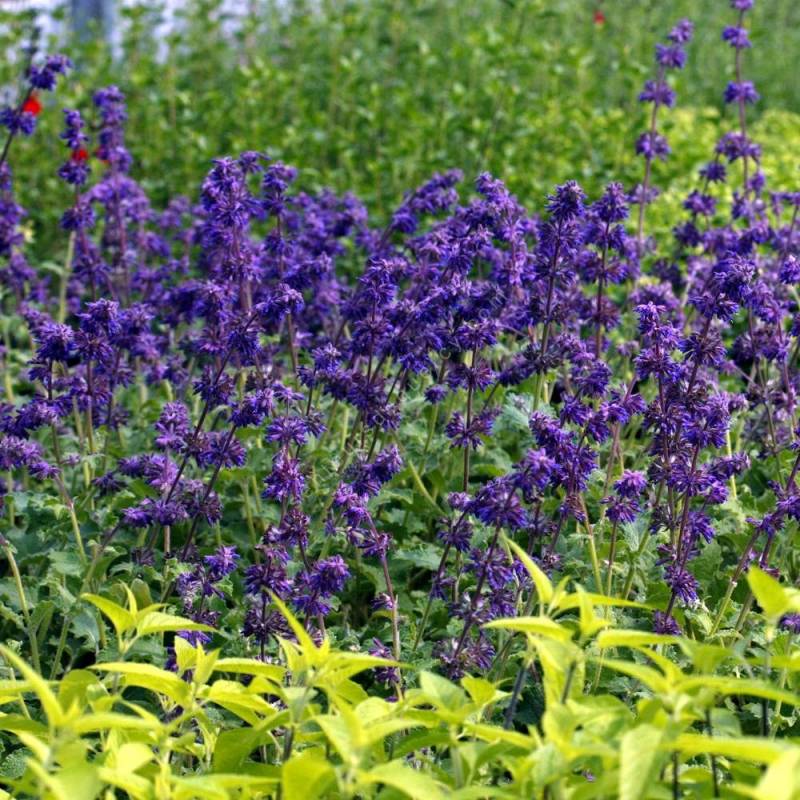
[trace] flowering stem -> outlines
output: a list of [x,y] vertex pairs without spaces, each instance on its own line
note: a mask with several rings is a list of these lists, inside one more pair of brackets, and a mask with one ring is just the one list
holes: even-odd
[[597,587],[597,592],[602,592],[603,586],[600,568],[593,530],[587,518],[585,525],[588,537],[588,545],[594,580]]
[[725,595],[712,625],[709,636],[713,636],[717,631],[727,609],[735,589],[748,560],[750,552],[757,539],[760,532],[756,529],[751,536],[740,558],[726,591]]
[[88,562],[82,539],[80,528],[75,511],[74,503],[60,475],[55,476],[54,480],[61,494],[69,515],[74,536],[81,561],[84,565]]
[[599,360],[602,352],[603,332],[603,326],[601,322],[602,314],[602,303],[605,279],[608,248],[608,235],[610,226],[610,222],[606,222],[603,240],[603,246],[601,264],[601,273],[599,277],[597,290],[596,301],[595,358]]
[[[746,196],[748,192],[748,160],[746,140],[747,136],[745,101],[743,94],[739,92],[738,103],[737,101],[740,130],[745,142],[742,155],[743,173],[743,184],[745,195]],[[735,50],[735,70],[736,80],[739,85],[742,81],[742,72],[741,63],[742,49],[738,47]],[[745,11],[741,10],[738,18],[737,27],[742,28]]]
[[[95,571],[101,557],[121,526],[119,523],[107,533],[101,542],[99,547],[95,547],[92,560],[88,567],[76,597],[80,598],[93,579]],[[65,615],[51,670],[50,679],[54,680],[57,675],[67,638],[74,611],[78,604],[77,600]]]
[[[1,168],[7,159],[10,148],[13,141],[16,136],[17,131],[12,127],[9,131],[1,154],[0,155],[0,166]],[[26,103],[30,98],[33,92],[33,86],[28,86],[27,90],[17,107],[14,115],[18,117]],[[32,58],[32,51],[31,53],[31,60]]]
[[385,554],[381,555],[381,564],[388,594],[392,605],[391,609],[393,648],[393,653],[395,660],[399,661],[401,654],[401,648],[399,626],[399,620],[397,604],[397,598],[395,594]]
[[447,543],[444,548],[433,584],[431,591],[429,591],[427,600],[423,615],[413,644],[411,654],[415,654],[425,631],[433,600],[433,589],[441,579],[444,570],[451,545]]
[[648,531],[645,531],[640,542],[639,546],[633,555],[622,593],[622,599],[627,600],[632,588],[635,572],[636,563],[643,553],[645,549],[650,535]]
[[[637,233],[637,241],[641,251],[644,240],[644,223],[645,211],[647,204],[647,195],[649,190],[652,168],[652,155],[645,156],[645,171],[642,186],[642,193],[640,200],[638,212]],[[655,135],[659,103],[654,100],[651,116],[649,134],[651,143]],[[658,73],[657,84],[661,84],[664,79],[664,67],[661,66]]]
[[[470,379],[467,390],[466,420],[464,429],[467,436],[467,441],[464,446],[463,463],[462,492],[467,493],[469,484],[470,454],[471,445],[469,439],[470,428],[472,423],[474,380]],[[471,367],[474,372],[476,367],[477,353],[477,346],[472,349]]]
[[296,337],[292,313],[290,312],[287,316],[287,328],[289,351],[293,371],[296,375],[298,368],[298,357],[296,347]]
[[470,630],[474,621],[474,613],[481,595],[482,590],[488,574],[490,564],[499,539],[500,531],[499,525],[495,530],[484,560],[482,569],[471,599],[466,619],[452,659],[457,660],[463,648]]
[[514,718],[520,695],[522,691],[527,673],[527,667],[523,662],[518,671],[504,718],[503,727],[507,730],[512,729]]
[[75,233],[73,230],[68,238],[67,252],[62,276],[59,288],[58,322],[63,323],[66,318],[66,308],[67,290],[71,266],[73,258],[75,241]]
[[231,427],[222,446],[211,477],[205,489],[199,504],[199,508],[193,517],[192,524],[181,554],[181,558],[185,560],[193,541],[200,519],[202,507],[210,495],[220,471],[228,448],[236,432],[237,427],[234,423]]

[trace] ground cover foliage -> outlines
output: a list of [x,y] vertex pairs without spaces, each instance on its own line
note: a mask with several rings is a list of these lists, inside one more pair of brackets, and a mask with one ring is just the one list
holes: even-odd
[[[29,50],[18,94],[0,114],[7,133],[0,159],[0,229],[3,403],[0,409],[2,679],[0,683],[0,781],[10,798],[437,798],[794,798],[800,794],[798,519],[799,194],[790,180],[791,153],[763,149],[750,122],[759,94],[749,77],[751,0],[732,0],[724,29],[698,38],[730,59],[732,80],[722,87],[729,123],[696,170],[660,187],[681,134],[675,79],[697,54],[694,25],[683,19],[666,31],[639,95],[647,122],[629,146],[638,158],[638,178],[585,188],[568,179],[527,209],[497,176],[437,172],[376,217],[355,193],[320,190],[292,166],[254,149],[214,159],[196,194],[155,205],[134,175],[128,102],[118,86],[103,86],[61,114],[61,134],[47,143],[47,116],[80,79],[68,58]],[[26,209],[21,203],[32,146],[43,142],[34,174],[51,171],[64,187]]]

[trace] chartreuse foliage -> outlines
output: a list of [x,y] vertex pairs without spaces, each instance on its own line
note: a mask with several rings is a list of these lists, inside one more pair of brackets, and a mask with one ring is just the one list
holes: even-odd
[[[105,615],[114,631],[117,659],[70,671],[57,683],[45,680],[7,647],[1,649],[7,676],[0,684],[0,728],[15,740],[20,774],[2,779],[9,798],[35,797],[62,800],[127,797],[137,800],[208,798],[419,798],[579,798],[747,797],[759,800],[789,800],[800,794],[800,745],[787,740],[743,735],[731,704],[769,703],[792,709],[800,705],[798,650],[771,657],[771,666],[782,674],[781,686],[758,678],[765,662],[716,645],[616,626],[613,607],[637,604],[569,588],[566,579],[556,585],[512,542],[536,586],[536,614],[490,622],[490,627],[524,635],[528,643],[520,668],[540,675],[544,693],[543,713],[523,729],[509,729],[501,723],[510,692],[484,678],[466,676],[457,684],[429,671],[405,671],[407,691],[393,702],[367,694],[359,680],[368,669],[397,666],[394,661],[333,649],[326,637],[318,645],[277,598],[293,635],[281,641],[281,656],[274,664],[248,658],[226,658],[174,637],[176,672],[130,657],[137,642],[203,626],[152,607],[140,608],[129,590],[127,608],[93,594],[84,597]],[[775,622],[800,608],[800,594],[753,567],[747,579],[761,607],[774,653],[781,652]],[[603,672],[614,675],[628,687],[622,697],[590,691]]]

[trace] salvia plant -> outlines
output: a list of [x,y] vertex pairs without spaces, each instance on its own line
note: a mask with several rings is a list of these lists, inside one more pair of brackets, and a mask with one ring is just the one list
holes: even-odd
[[126,98],[115,85],[99,89],[79,108],[63,109],[62,162],[53,167],[71,199],[61,211],[61,248],[42,264],[30,256],[31,222],[15,197],[14,153],[42,114],[56,114],[46,96],[71,68],[68,58],[31,54],[17,99],[0,114],[7,132],[0,162],[0,229],[3,403],[0,412],[3,675],[0,681],[0,780],[10,798],[258,798],[795,798],[800,796],[798,480],[800,307],[800,193],[767,185],[760,146],[748,134],[748,108],[759,96],[746,74],[750,0],[733,0],[731,24],[721,34],[733,65],[724,96],[736,120],[699,171],[667,242],[649,235],[647,218],[670,147],[661,128],[676,101],[672,78],[692,56],[693,24],[683,19],[667,34],[641,92],[649,122],[634,146],[643,163],[637,186],[611,182],[593,199],[573,180],[558,186],[532,214],[493,175],[480,174],[470,192],[460,171],[442,172],[408,193],[381,224],[354,195],[304,191],[298,170],[255,150],[214,160],[196,198],[178,197],[156,210],[134,176],[125,138]]

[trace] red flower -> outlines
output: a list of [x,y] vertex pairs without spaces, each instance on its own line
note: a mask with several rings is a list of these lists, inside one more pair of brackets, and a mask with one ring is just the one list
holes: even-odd
[[84,148],[80,148],[73,151],[71,157],[73,161],[78,162],[84,162],[88,160],[89,156],[88,152]]
[[41,113],[43,107],[36,94],[31,94],[24,102],[21,109],[22,112],[37,116]]
[[604,25],[606,21],[606,18],[602,10],[598,9],[594,12],[593,20],[595,25],[600,26]]

